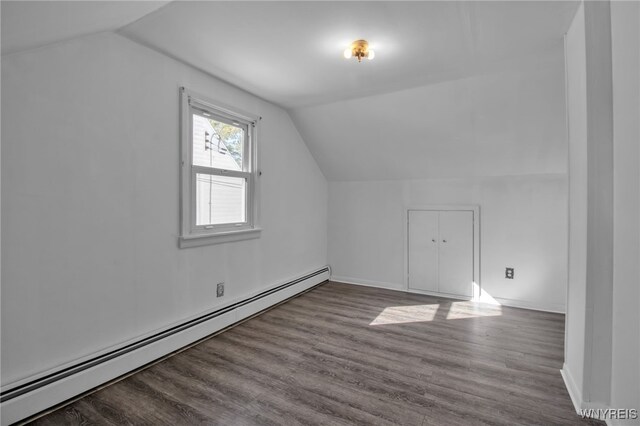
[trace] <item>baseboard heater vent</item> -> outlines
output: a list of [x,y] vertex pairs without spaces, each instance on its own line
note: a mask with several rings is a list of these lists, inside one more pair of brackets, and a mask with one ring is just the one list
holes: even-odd
[[217,310],[177,325],[114,350],[76,364],[4,391],[0,393],[0,402],[5,402],[76,374],[114,359],[168,337],[220,316],[227,313],[295,285],[323,274],[327,274],[326,280],[330,271],[327,266],[314,272],[297,279],[275,287]]

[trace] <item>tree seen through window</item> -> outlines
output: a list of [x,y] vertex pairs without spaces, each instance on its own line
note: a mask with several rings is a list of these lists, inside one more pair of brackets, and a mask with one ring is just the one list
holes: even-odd
[[242,169],[242,152],[244,140],[243,129],[232,125],[211,119],[208,119],[211,125],[226,147],[229,153],[237,163],[240,169]]

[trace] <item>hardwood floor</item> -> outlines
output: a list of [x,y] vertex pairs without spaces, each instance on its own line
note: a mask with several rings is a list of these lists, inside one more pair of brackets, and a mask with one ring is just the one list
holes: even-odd
[[225,425],[294,424],[513,425],[519,424],[534,425],[602,424],[576,415],[559,372],[563,359],[564,315],[472,303],[386,290],[329,282],[313,290],[217,336],[36,420],[37,425],[83,424],[221,424]]

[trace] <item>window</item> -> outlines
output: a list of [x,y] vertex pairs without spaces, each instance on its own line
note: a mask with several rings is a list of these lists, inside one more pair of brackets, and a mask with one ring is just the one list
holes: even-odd
[[259,237],[260,230],[257,226],[256,129],[259,118],[229,108],[216,105],[202,97],[181,88],[182,115],[181,142],[182,146],[181,165],[182,172],[181,197],[182,202],[180,247],[187,247],[218,243]]

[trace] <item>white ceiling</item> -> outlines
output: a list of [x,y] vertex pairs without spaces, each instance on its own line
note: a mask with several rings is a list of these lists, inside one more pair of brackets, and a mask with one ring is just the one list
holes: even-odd
[[3,55],[9,53],[33,48],[87,34],[117,29],[136,20],[168,3],[168,1],[7,1],[3,0],[0,4],[2,18],[1,23],[1,51]]
[[[122,29],[121,34],[182,60],[261,97],[288,108],[328,102],[403,89],[475,74],[501,60],[557,44],[568,27],[577,7],[577,1],[419,2],[181,2],[172,3]],[[341,57],[346,46],[359,37],[369,40],[377,55],[374,61],[361,64]]]

